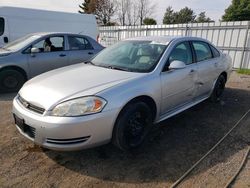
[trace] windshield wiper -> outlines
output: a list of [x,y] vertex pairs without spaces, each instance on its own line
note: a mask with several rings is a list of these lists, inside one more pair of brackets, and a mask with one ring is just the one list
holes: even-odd
[[93,62],[89,61],[85,61],[84,64],[90,64],[96,66]]
[[114,66],[109,66],[108,68],[116,70],[127,71],[132,71],[128,68],[126,68]]
[[101,67],[115,70],[119,70],[129,72],[134,72],[132,69],[123,67],[116,66],[112,65],[101,64],[97,65],[95,65]]

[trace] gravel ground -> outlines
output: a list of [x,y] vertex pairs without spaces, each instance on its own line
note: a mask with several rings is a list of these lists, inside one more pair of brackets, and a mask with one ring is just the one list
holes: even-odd
[[[58,152],[42,149],[34,145],[29,141],[21,136],[14,126],[11,111],[11,100],[15,94],[1,95],[0,100],[0,187],[99,187],[103,188],[108,187],[168,187],[172,184],[181,176],[230,130],[241,117],[250,108],[250,77],[234,73],[231,77],[224,94],[221,102],[216,104],[206,101],[178,115],[163,122],[151,132],[150,138],[139,150],[134,153],[124,153],[109,145],[87,150],[75,152]],[[229,180],[237,170],[250,143],[250,115],[247,116],[237,128],[224,142],[201,163],[194,170],[179,187],[223,187]],[[234,183],[232,187],[250,187],[250,163],[249,159]]]

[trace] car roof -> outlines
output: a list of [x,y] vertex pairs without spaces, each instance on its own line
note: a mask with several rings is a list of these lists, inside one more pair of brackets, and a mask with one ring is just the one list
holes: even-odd
[[63,35],[78,35],[87,36],[83,34],[78,33],[80,34],[76,33],[66,32],[35,32],[37,33],[32,33],[29,35],[34,35],[43,36],[56,34]]
[[199,40],[208,42],[208,41],[202,38],[197,37],[181,36],[145,36],[141,37],[138,37],[126,39],[126,41],[154,41],[167,44],[172,41],[175,40]]

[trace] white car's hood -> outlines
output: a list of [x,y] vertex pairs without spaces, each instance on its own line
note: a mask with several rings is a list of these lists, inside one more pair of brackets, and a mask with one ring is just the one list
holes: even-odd
[[22,88],[19,93],[24,99],[33,104],[44,108],[47,110],[59,103],[65,100],[83,96],[95,95],[97,93],[101,91],[109,88],[128,80],[136,78],[143,74],[109,69],[90,65],[80,64],[70,66],[59,69],[45,73],[32,79],[25,84]]

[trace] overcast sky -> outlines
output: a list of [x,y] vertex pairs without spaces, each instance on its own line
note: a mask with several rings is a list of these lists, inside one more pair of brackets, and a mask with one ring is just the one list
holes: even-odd
[[[151,16],[157,19],[158,24],[162,24],[162,20],[165,11],[168,6],[172,6],[174,10],[178,10],[186,6],[192,8],[195,12],[197,14],[203,11],[205,11],[209,17],[216,21],[218,21],[224,13],[225,8],[227,8],[231,2],[231,0],[176,0],[151,0],[151,2],[156,4],[156,8],[154,14]],[[79,9],[78,5],[82,3],[84,1],[82,0],[0,0],[0,6],[10,6],[23,7],[43,9],[50,10],[64,11],[71,12],[77,12]]]

